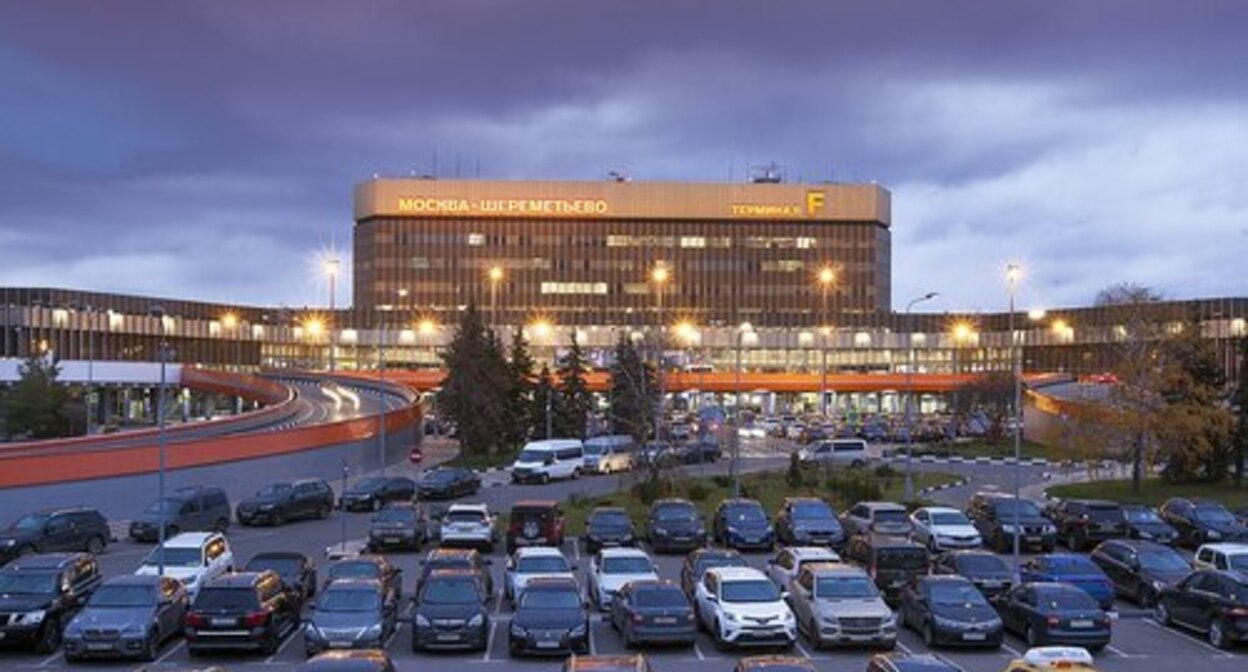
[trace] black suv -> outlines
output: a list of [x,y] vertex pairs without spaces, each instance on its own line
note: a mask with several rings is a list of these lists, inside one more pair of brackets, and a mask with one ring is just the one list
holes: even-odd
[[411,650],[418,652],[427,649],[462,649],[482,651],[488,647],[490,626],[489,613],[485,605],[490,597],[478,573],[468,569],[443,569],[434,571],[428,576],[415,596],[412,614],[413,629]]
[[1049,508],[1049,515],[1057,529],[1057,535],[1070,550],[1079,552],[1086,550],[1105,540],[1128,536],[1128,530],[1122,506],[1112,501],[1070,499],[1058,503]]
[[88,600],[103,580],[93,555],[82,553],[63,553],[24,557],[0,570],[0,645],[32,645],[40,653],[52,653],[60,644],[64,627]]
[[165,527],[165,539],[172,538],[182,532],[195,531],[215,531],[224,533],[228,528],[231,517],[231,508],[226,494],[221,487],[190,486],[177,489],[149,505],[129,526],[129,536],[136,541],[158,542],[161,524]]
[[1141,606],[1146,607],[1153,605],[1159,592],[1180,582],[1193,571],[1189,561],[1173,549],[1154,542],[1131,540],[1111,540],[1103,543],[1093,550],[1089,557],[1106,575],[1114,585],[1117,594],[1130,597]]
[[194,657],[211,650],[257,650],[266,655],[271,655],[276,652],[284,635],[298,624],[300,616],[295,603],[284,588],[281,578],[273,571],[228,574],[210,579],[200,590],[184,619],[185,633],[188,653]]
[[1235,642],[1248,641],[1248,573],[1223,570],[1204,570],[1193,574],[1177,586],[1163,590],[1158,597],[1156,612],[1158,620],[1165,625],[1177,625],[1204,633],[1213,646],[1223,649],[1231,648]]
[[236,515],[240,523],[246,525],[254,525],[266,523],[278,526],[291,519],[300,518],[327,518],[334,507],[334,493],[326,482],[320,479],[305,479],[296,481],[275,483],[265,486],[252,497],[244,500],[237,506]]
[[653,551],[659,553],[676,551],[687,552],[706,545],[707,537],[706,528],[698,511],[692,502],[682,499],[660,499],[651,505],[647,519],[646,534]]
[[864,568],[873,579],[887,602],[894,605],[899,600],[903,587],[916,577],[928,574],[929,556],[927,549],[911,541],[893,536],[860,534],[851,538],[846,550],[847,557]]
[[410,502],[392,502],[374,515],[370,522],[367,545],[369,551],[375,553],[388,549],[397,548],[416,551],[427,541],[427,519],[423,508]]
[[271,570],[277,573],[281,579],[285,590],[297,604],[302,605],[308,599],[314,597],[317,591],[317,569],[312,559],[305,554],[293,551],[269,551],[256,554],[247,562],[242,571],[247,572],[259,572]]
[[1248,539],[1248,528],[1238,521],[1235,516],[1219,503],[1211,500],[1203,499],[1171,498],[1164,503],[1159,511],[1161,518],[1175,528],[1178,534],[1177,544],[1194,548],[1204,543],[1217,542],[1236,542]]
[[0,533],[0,565],[17,557],[36,553],[82,551],[97,554],[104,550],[111,538],[107,521],[98,510],[85,508],[66,508],[37,511],[22,517]]
[[344,491],[340,498],[340,506],[347,511],[364,510],[378,511],[388,502],[411,502],[416,495],[416,482],[407,477],[370,477],[358,481]]
[[[1039,506],[1029,500],[1017,500],[1012,496],[996,493],[977,493],[971,499],[966,513],[982,536],[986,545],[1001,552],[1012,551],[1015,535],[1019,538],[1020,550],[1037,549],[1045,553],[1053,552],[1056,542],[1056,528],[1050,520],[1044,516]],[[1016,522],[1022,529],[1017,531],[1013,529]]]
[[464,495],[475,494],[481,487],[480,477],[475,471],[465,468],[443,467],[436,467],[424,472],[416,483],[416,489],[417,497],[422,500],[449,499]]

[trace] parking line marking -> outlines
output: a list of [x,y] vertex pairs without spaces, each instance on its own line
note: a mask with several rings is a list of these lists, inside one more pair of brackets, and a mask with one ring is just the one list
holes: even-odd
[[696,641],[695,641],[692,648],[699,661],[705,661],[706,657],[698,645]]
[[590,656],[596,655],[596,648],[595,644],[593,623],[590,623],[587,628],[587,639]]
[[37,667],[48,667],[52,665],[56,660],[62,656],[62,652],[58,650],[50,656],[39,663]]
[[177,651],[184,647],[186,643],[185,639],[180,639],[175,645],[154,661],[157,664],[162,663],[175,653]]
[[290,642],[295,638],[295,634],[298,629],[298,625],[292,625],[286,636],[279,645],[278,649],[263,662],[270,663],[274,662],[277,657],[281,655]]
[[1168,628],[1152,619],[1145,619],[1145,622],[1162,631],[1172,633],[1178,635],[1183,639],[1214,653],[1214,658],[1233,659],[1235,655],[1217,648],[1198,638],[1184,630],[1177,628]]
[[801,644],[800,639],[795,641],[795,646],[798,651],[807,659],[812,659],[815,657]]
[[906,655],[913,655],[914,652],[906,645],[902,642],[899,639],[896,643],[897,647],[901,649]]
[[1112,654],[1124,658],[1145,658],[1150,657],[1146,654],[1129,654],[1112,645],[1107,645],[1105,649]]
[[498,622],[494,620],[491,620],[488,636],[487,643],[482,659],[483,662],[491,662],[491,657],[492,646],[497,630]]
[[1006,657],[1019,658],[1023,658],[1023,653],[1008,644],[1003,642],[1000,647],[1006,650],[1010,654]]
[[579,540],[577,537],[570,538],[572,546],[574,558],[578,563],[580,561],[580,557]]

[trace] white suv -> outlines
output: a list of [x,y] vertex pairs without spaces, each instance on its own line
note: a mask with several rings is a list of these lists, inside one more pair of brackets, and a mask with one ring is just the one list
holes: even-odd
[[162,553],[164,562],[164,574],[180,581],[186,588],[189,597],[193,600],[201,586],[211,579],[234,571],[234,556],[226,538],[218,532],[185,532],[165,541],[163,545],[153,549],[136,571],[135,575],[155,575],[159,573]]
[[508,561],[505,572],[504,592],[507,599],[514,603],[529,582],[537,578],[568,578],[576,581],[575,572],[576,566],[570,563],[560,550],[553,547],[536,546],[517,549]]
[[784,591],[791,591],[793,583],[805,566],[814,563],[838,563],[842,560],[837,553],[825,547],[801,546],[795,546],[782,549],[776,553],[775,557],[768,560],[766,573],[771,580]]
[[695,609],[702,624],[711,635],[718,649],[753,644],[767,646],[791,646],[797,641],[797,624],[793,613],[785,601],[786,595],[759,570],[745,567],[715,567],[705,571],[695,591]]
[[615,596],[623,586],[632,581],[649,580],[658,581],[657,569],[651,559],[644,551],[634,548],[611,548],[600,551],[593,559],[588,574],[588,590],[591,600],[602,610],[608,610]]
[[1201,545],[1195,553],[1193,564],[1195,569],[1230,570],[1248,571],[1248,544],[1232,543],[1214,543]]
[[490,513],[486,504],[452,504],[446,511],[441,520],[439,531],[440,545],[445,546],[465,546],[481,548],[487,553],[492,552],[497,538],[497,533],[494,516]]

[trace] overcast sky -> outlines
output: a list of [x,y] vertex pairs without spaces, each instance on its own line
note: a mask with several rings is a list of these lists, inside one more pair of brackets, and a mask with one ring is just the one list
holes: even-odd
[[7,2],[0,11],[0,285],[54,286],[264,304],[324,304],[326,293],[311,271],[316,253],[334,244],[350,255],[351,185],[370,176],[434,172],[444,177],[596,179],[615,169],[639,179],[742,180],[751,167],[776,162],[791,180],[876,181],[893,190],[894,303],[937,289],[937,310],[998,310],[1004,305],[1003,264],[1019,259],[1029,270],[1020,301],[1026,306],[1083,305],[1111,281],[1135,281],[1175,298],[1248,295],[1248,36],[1248,2],[1133,0],[783,2],[530,0],[99,2]]

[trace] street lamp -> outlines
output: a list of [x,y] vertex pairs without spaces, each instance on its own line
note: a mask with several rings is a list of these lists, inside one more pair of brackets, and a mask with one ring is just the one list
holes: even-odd
[[754,335],[754,326],[749,322],[742,322],[737,329],[734,386],[736,397],[735,421],[733,425],[732,445],[733,451],[731,468],[733,476],[733,498],[740,498],[740,473],[739,468],[740,446],[740,432],[742,412],[742,352],[746,335]]
[[[539,339],[543,341],[553,336],[554,330],[554,324],[548,319],[540,317],[530,322],[528,331],[535,344]],[[545,403],[545,439],[553,438],[553,389],[547,389]]]
[[[157,405],[158,451],[158,499],[164,507],[166,474],[165,400],[167,379],[166,375],[167,353],[167,342],[165,337],[166,313],[162,305],[153,305],[148,312],[159,321],[160,329],[159,355],[160,371]],[[163,546],[166,540],[167,526],[162,520],[158,526],[158,575],[164,576],[166,550]]]
[[1013,435],[1015,464],[1013,471],[1014,480],[1013,549],[1013,570],[1015,585],[1020,581],[1020,541],[1021,537],[1019,503],[1021,492],[1021,448],[1022,414],[1021,404],[1022,394],[1022,376],[1015,327],[1015,305],[1017,286],[1022,276],[1022,268],[1017,264],[1011,263],[1006,266],[1006,281],[1009,300],[1009,310],[1008,327],[1010,343],[1011,368],[1014,385],[1014,428]]
[[[334,255],[325,259],[323,265],[323,271],[326,276],[328,281],[329,297],[329,312],[333,320],[336,306],[336,281],[340,271],[341,262],[339,258]],[[331,330],[329,341],[329,345],[328,368],[330,372],[335,371],[335,341],[333,331]]]
[[490,322],[492,327],[497,327],[498,295],[499,286],[505,277],[502,267],[495,265],[488,269],[487,276],[490,286],[491,307]]
[[[904,491],[905,501],[910,502],[914,501],[913,467],[912,460],[912,443],[913,425],[912,412],[914,392],[913,387],[913,370],[915,366],[914,331],[907,318],[906,322],[908,331],[908,363],[906,371],[906,386],[907,394],[906,401],[905,420],[907,429],[906,436],[906,470]],[[932,299],[938,296],[938,292],[929,292],[908,302],[904,313],[909,316],[913,307],[918,304]]]
[[829,312],[829,293],[837,281],[837,275],[835,269],[830,265],[824,265],[817,274],[817,281],[821,290],[821,313],[820,317],[822,337],[821,342],[821,380],[820,407],[821,415],[826,419],[828,408],[828,342],[830,335]]
[[[241,371],[241,346],[242,338],[240,321],[237,315],[231,312],[222,316],[221,321],[223,328],[232,334],[234,342],[234,356],[233,367],[236,373]],[[235,414],[241,413],[242,407],[242,394],[235,394]]]
[[[384,477],[387,470],[387,430],[385,380],[385,370],[386,322],[379,311],[377,317],[377,346],[378,380],[379,384],[378,393],[378,452],[381,472]],[[395,291],[399,299],[399,307],[401,311],[409,294],[408,288],[400,288]]]
[[656,374],[658,386],[658,402],[655,409],[655,440],[660,441],[663,435],[662,431],[665,390],[665,378],[663,370],[664,330],[664,294],[667,284],[671,278],[671,274],[666,265],[660,263],[652,269],[650,276],[655,286],[656,314]]

